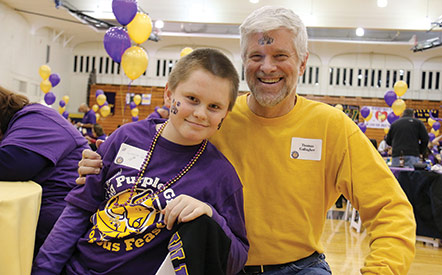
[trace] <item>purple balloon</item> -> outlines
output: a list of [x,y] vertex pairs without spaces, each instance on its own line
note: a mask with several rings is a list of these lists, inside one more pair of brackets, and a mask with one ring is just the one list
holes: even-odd
[[435,121],[432,126],[432,127],[435,131],[439,130],[441,126],[440,122],[436,121]]
[[64,107],[66,104],[64,100],[60,100],[59,102],[59,106],[62,107]]
[[104,94],[104,91],[99,89],[95,91],[97,92],[96,93],[95,97],[97,97],[101,94]]
[[130,37],[124,29],[120,27],[111,27],[106,33],[103,41],[105,49],[108,54],[115,62],[120,63],[123,53],[127,49],[131,46]]
[[107,101],[106,101],[101,105],[99,105],[99,109],[100,108],[104,106],[109,105]]
[[391,112],[387,115],[387,119],[390,124],[391,124],[398,119],[399,119],[399,116],[397,116],[393,113],[395,112]]
[[135,0],[113,0],[112,3],[112,10],[117,20],[120,24],[124,26],[131,22],[135,16],[137,12],[138,7],[137,6],[137,1]]
[[433,141],[434,137],[435,139],[435,134],[433,133],[429,133],[428,136],[429,136],[429,140],[432,141]]
[[55,94],[53,92],[49,92],[45,94],[44,99],[45,103],[49,105],[51,105],[55,102],[56,98]]
[[64,118],[68,119],[69,115],[70,114],[66,111],[64,111],[62,115]]
[[394,102],[397,98],[397,94],[394,91],[390,90],[386,92],[384,96],[384,99],[387,104],[387,105],[391,107]]
[[133,117],[132,118],[133,123],[134,122],[138,121],[139,117],[137,116]]
[[129,105],[130,105],[130,109],[133,109],[137,107],[135,106],[137,106],[135,102],[131,101]]
[[360,122],[359,124],[358,122],[358,125],[360,129],[363,133],[365,133],[367,128],[366,124],[364,122]]
[[50,83],[51,81],[52,87],[54,87],[60,82],[60,78],[58,74],[54,73],[52,74],[50,74],[49,79]]
[[365,118],[369,116],[368,115],[370,114],[370,109],[367,107],[365,106],[361,108],[360,113],[364,119]]

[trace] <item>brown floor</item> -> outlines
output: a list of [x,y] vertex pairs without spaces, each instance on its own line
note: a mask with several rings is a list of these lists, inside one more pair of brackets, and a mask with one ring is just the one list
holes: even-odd
[[[331,267],[333,274],[343,274],[347,275],[360,274],[360,269],[363,265],[364,259],[369,252],[367,235],[365,231],[361,233],[357,233],[354,228],[350,228],[350,222],[337,219],[327,219],[322,239],[325,249],[327,260]],[[410,268],[409,275],[438,275],[442,274],[442,245],[436,248],[429,244],[425,244],[419,241],[416,244],[416,254],[415,259]],[[345,211],[345,205],[342,211]]]

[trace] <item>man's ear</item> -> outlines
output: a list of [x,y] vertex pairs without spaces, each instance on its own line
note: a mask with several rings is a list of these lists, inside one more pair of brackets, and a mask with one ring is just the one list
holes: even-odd
[[298,74],[300,75],[298,76],[302,76],[304,74],[306,67],[307,62],[309,55],[308,51],[304,59],[301,63]]
[[169,89],[168,84],[167,82],[166,84],[163,97],[164,97],[164,105],[168,107],[169,108],[170,108],[172,99],[172,91]]

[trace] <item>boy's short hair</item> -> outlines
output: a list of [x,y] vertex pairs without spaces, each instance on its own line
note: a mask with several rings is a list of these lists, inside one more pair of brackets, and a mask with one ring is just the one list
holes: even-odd
[[174,91],[180,82],[187,80],[195,70],[202,69],[218,77],[229,80],[231,84],[230,102],[227,110],[232,110],[238,94],[239,84],[239,76],[232,62],[223,53],[218,50],[209,48],[200,48],[194,50],[190,53],[179,60],[174,66],[171,73],[169,74],[168,83],[170,90]]

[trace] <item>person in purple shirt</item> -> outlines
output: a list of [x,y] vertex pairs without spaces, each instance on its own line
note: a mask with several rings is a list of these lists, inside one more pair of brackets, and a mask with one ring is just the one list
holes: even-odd
[[97,140],[101,140],[103,141],[107,139],[107,136],[104,131],[101,125],[99,124],[94,124],[92,130],[92,136],[85,136],[88,141],[90,146],[92,150],[96,151],[97,149],[96,142]]
[[93,136],[92,129],[93,127],[96,123],[96,115],[94,111],[85,103],[83,103],[79,106],[78,111],[81,112],[85,113],[82,119],[82,121],[77,123],[77,127],[80,127],[86,129],[86,134],[84,134],[91,137]]
[[239,80],[235,67],[225,55],[215,49],[198,49],[184,57],[174,66],[165,89],[166,102],[170,106],[170,116],[168,120],[152,118],[126,124],[114,131],[97,151],[103,157],[103,168],[100,174],[88,176],[84,185],[78,185],[66,198],[68,204],[34,261],[32,274],[59,274],[64,270],[68,274],[155,274],[167,255],[169,242],[179,226],[205,215],[212,218],[230,240],[226,270],[226,274],[236,274],[246,262],[249,245],[246,236],[243,206],[243,190],[240,180],[231,164],[207,139],[215,133],[228,113],[232,109],[238,93]]
[[0,181],[17,181],[32,180],[42,186],[42,199],[39,219],[36,234],[35,253],[39,248],[49,233],[67,203],[63,200],[68,192],[76,185],[75,180],[77,172],[78,162],[81,158],[82,150],[88,148],[86,139],[64,118],[54,110],[40,104],[30,104],[26,97],[12,92],[0,86]]

